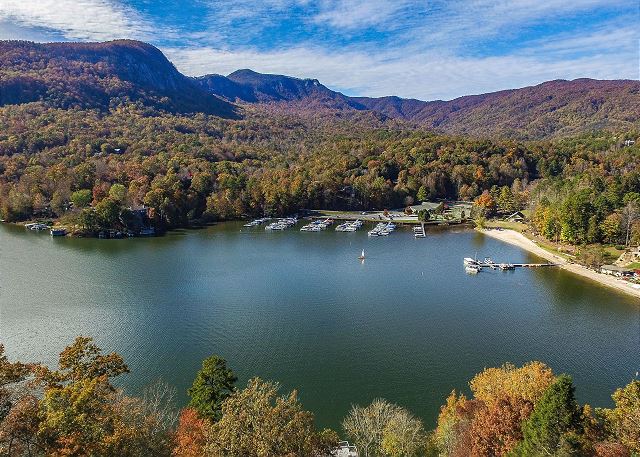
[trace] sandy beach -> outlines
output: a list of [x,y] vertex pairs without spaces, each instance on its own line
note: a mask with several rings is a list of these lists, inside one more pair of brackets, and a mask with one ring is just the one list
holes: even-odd
[[578,264],[570,263],[562,257],[554,254],[540,247],[533,241],[517,231],[506,229],[499,230],[495,229],[485,229],[480,231],[486,235],[510,244],[517,246],[549,261],[558,264],[561,268],[622,292],[640,299],[640,285],[634,285],[630,283],[614,277],[596,272]]

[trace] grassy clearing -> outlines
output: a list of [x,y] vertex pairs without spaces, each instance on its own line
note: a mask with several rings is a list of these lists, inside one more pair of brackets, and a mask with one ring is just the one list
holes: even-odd
[[520,232],[520,233],[524,233],[527,229],[527,225],[523,223],[519,222],[511,222],[499,220],[487,220],[485,224],[485,228],[499,228],[508,229]]

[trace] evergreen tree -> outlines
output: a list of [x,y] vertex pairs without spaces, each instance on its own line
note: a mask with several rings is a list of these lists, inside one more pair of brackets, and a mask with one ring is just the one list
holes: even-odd
[[574,388],[571,377],[567,375],[561,375],[545,392],[536,404],[530,418],[523,424],[523,440],[512,455],[525,457],[536,456],[557,456],[580,455],[580,438],[581,432],[580,411],[574,395]]
[[202,368],[198,373],[193,383],[192,387],[188,390],[188,394],[191,398],[189,406],[195,409],[202,418],[208,419],[214,422],[220,419],[222,414],[222,402],[235,391],[235,383],[237,379],[232,370],[227,367],[226,362],[223,358],[216,356],[211,356],[203,361]]

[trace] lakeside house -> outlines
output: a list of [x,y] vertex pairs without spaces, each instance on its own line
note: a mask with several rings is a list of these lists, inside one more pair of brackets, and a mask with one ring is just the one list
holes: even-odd
[[634,276],[634,271],[629,269],[613,265],[603,265],[600,269],[601,273],[613,276],[620,277],[630,277]]
[[505,220],[509,222],[522,222],[526,219],[523,213],[519,211],[517,211],[512,214],[506,217]]

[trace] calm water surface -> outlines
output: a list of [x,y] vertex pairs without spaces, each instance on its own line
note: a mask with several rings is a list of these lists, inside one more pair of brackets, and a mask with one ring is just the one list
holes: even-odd
[[[539,260],[523,251],[469,230],[429,232],[427,239],[415,240],[409,230],[399,230],[388,237],[368,239],[365,231],[353,233],[302,233],[296,230],[274,233],[230,223],[201,230],[175,232],[161,238],[128,240],[56,239],[12,226],[0,225],[0,340],[11,357],[48,363],[78,334],[92,335],[105,350],[121,352],[133,372],[119,382],[132,394],[160,377],[177,388],[181,402],[203,358],[215,353],[225,357],[244,383],[253,376],[280,381],[284,389],[298,388],[305,407],[315,412],[319,425],[337,427],[352,403],[364,404],[379,396],[406,406],[433,425],[442,401],[453,388],[467,390],[467,381],[481,369],[509,361],[518,364],[535,359],[544,361],[556,371],[573,374],[579,399],[600,406],[610,405],[610,392],[629,382],[640,368],[640,308],[637,301],[556,269],[522,270],[511,272],[483,272],[476,276],[466,276],[461,265],[463,256],[492,256],[495,260],[517,262]],[[356,258],[363,247],[368,255],[363,265]]]

